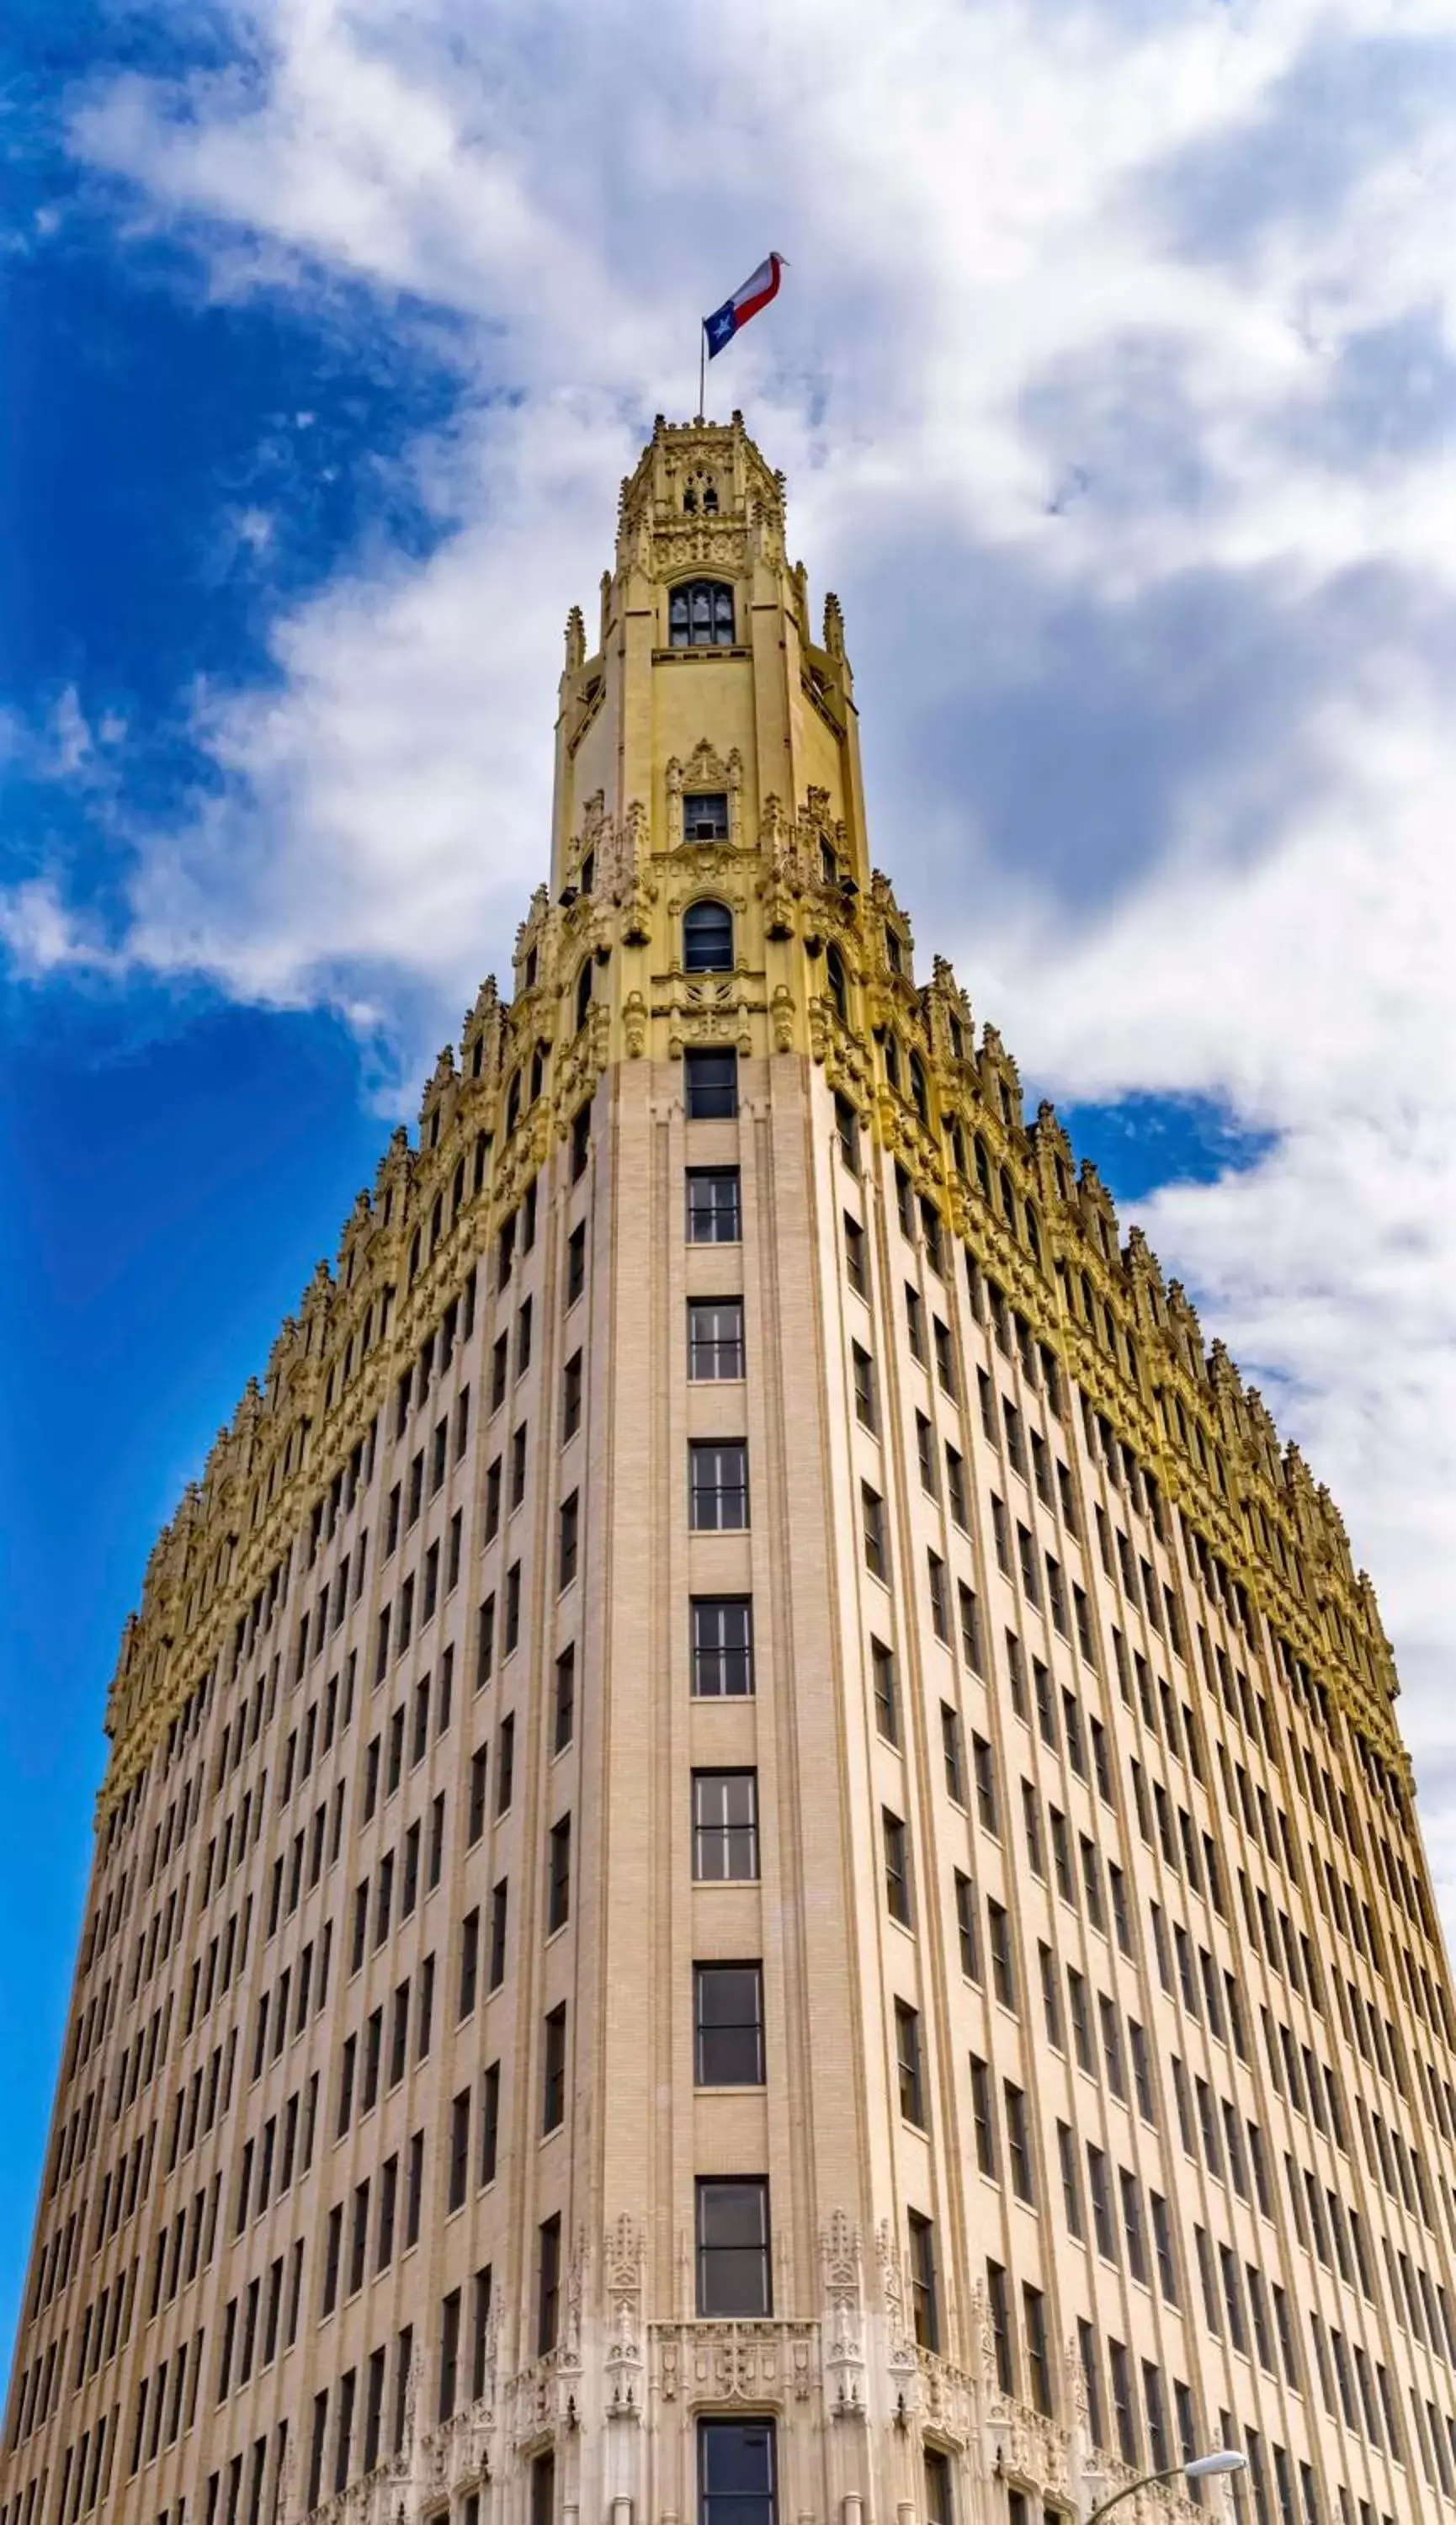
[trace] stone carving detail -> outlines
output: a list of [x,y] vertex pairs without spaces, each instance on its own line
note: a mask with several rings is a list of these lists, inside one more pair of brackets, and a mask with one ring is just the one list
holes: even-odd
[[643,2354],[641,2337],[642,2245],[641,2233],[628,2213],[623,2212],[608,2231],[605,2252],[609,2320],[609,2341],[606,2356],[607,2407],[610,2417],[637,2419],[641,2405]]
[[876,2239],[881,2299],[884,2304],[888,2350],[889,2385],[897,2417],[910,2418],[918,2409],[920,2398],[920,2370],[916,2347],[907,2327],[903,2271],[899,2250],[887,2218],[879,2223]]
[[1088,2399],[1085,2373],[1075,2335],[1068,2340],[1065,2351],[1064,2371],[1067,2402],[1076,2424],[1084,2428],[1088,2419]]
[[650,912],[658,897],[658,885],[648,872],[650,834],[648,815],[640,800],[631,799],[620,823],[607,819],[602,823],[596,843],[595,893],[620,908],[623,941],[635,944],[650,937]]
[[774,1046],[777,1053],[786,1053],[793,1049],[795,1017],[793,997],[786,985],[780,982],[776,988],[772,996],[770,1012],[774,1037]]
[[922,2420],[939,2437],[961,2447],[970,2446],[975,2433],[974,2420],[978,2398],[975,2380],[945,2360],[924,2350],[918,2354]]
[[682,799],[684,794],[725,793],[728,801],[728,844],[732,850],[742,849],[742,761],[737,747],[732,748],[726,760],[720,758],[706,738],[697,743],[685,766],[675,756],[666,765],[669,828],[668,847],[676,848],[682,844]]
[[811,2401],[817,2385],[817,2326],[812,2323],[769,2320],[708,2321],[650,2327],[659,2399],[671,2401],[683,2390],[694,2401],[774,2402],[787,2398],[802,2401]]
[[647,1005],[640,990],[633,988],[627,996],[623,1006],[623,1017],[627,1057],[632,1060],[641,1059],[646,1049],[648,1015]]
[[835,2209],[821,2234],[821,2255],[826,2312],[823,2332],[826,2378],[831,2408],[836,2416],[864,2416],[865,2407],[865,2353],[862,2254],[859,2232],[841,2209]]

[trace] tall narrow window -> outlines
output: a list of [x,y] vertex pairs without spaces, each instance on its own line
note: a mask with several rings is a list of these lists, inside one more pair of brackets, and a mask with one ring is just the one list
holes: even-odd
[[730,971],[733,964],[733,924],[731,912],[726,904],[713,900],[701,900],[690,905],[682,917],[682,959],[684,971]]
[[758,2418],[746,2420],[702,2419],[698,2423],[698,2525],[776,2525],[778,2515],[774,2421]]
[[925,2492],[924,2511],[927,2525],[955,2525],[949,2457],[941,2451],[928,2446],[923,2451],[923,2469]]
[[457,2401],[461,2304],[461,2292],[455,2289],[441,2302],[441,2336],[437,2405],[437,2418],[441,2423],[453,2415]]
[[939,2350],[939,2312],[933,2226],[930,2220],[920,2213],[910,2209],[908,2219],[911,2306],[914,2334],[918,2346],[934,2353]]
[[769,2223],[769,2190],[766,2178],[727,2179],[700,2179],[697,2186],[697,2292],[699,2315],[742,2318],[765,2317],[772,2311]]
[[879,1579],[887,1581],[888,1565],[883,1499],[867,1484],[861,1483],[861,1498],[864,1552],[867,1568]]
[[886,1904],[891,1916],[907,1927],[911,1925],[912,1911],[907,1836],[904,1821],[885,1808],[881,1811],[882,1843]]
[[872,1639],[871,1648],[875,1709],[879,1732],[889,1745],[899,1745],[898,1698],[893,1651],[879,1639]]
[[734,1118],[738,1110],[737,1052],[696,1049],[683,1054],[685,1114],[688,1119]]
[[561,2264],[561,2217],[557,2214],[542,2222],[538,2234],[536,2349],[537,2356],[545,2356],[555,2348],[558,2336]]
[[548,1935],[565,1924],[570,1911],[572,1828],[572,1815],[566,1814],[552,1827],[548,1848],[546,1921]]
[[1017,2197],[1029,2204],[1034,2202],[1032,2162],[1025,2093],[1009,2081],[1003,2087],[1008,2158],[1013,2190]]
[[757,1790],[756,1772],[749,1770],[716,1772],[700,1771],[692,1774],[693,1870],[696,1882],[753,1881],[759,1874]]
[[694,1531],[737,1531],[747,1527],[749,1520],[747,1450],[746,1441],[690,1441],[689,1446],[689,1524]]
[[916,2127],[925,2127],[924,2088],[919,2011],[898,1999],[894,2005],[897,2071],[901,2116]]
[[553,1754],[559,1754],[568,1748],[573,1740],[575,1713],[575,1646],[569,1646],[556,1659],[552,1746]]
[[741,1381],[745,1371],[743,1306],[741,1298],[711,1300],[695,1299],[688,1302],[688,1374],[690,1381]]
[[754,1689],[751,1599],[746,1598],[694,1598],[691,1607],[691,1688],[695,1697],[711,1698],[748,1696]]
[[467,2088],[454,2098],[451,2105],[449,2165],[447,2199],[447,2212],[463,2206],[467,2191],[470,2145],[471,2094]]
[[498,2061],[489,2065],[483,2074],[481,2092],[479,2180],[482,2185],[492,2183],[496,2177],[498,2161],[501,2083],[501,2069]]
[[579,1496],[574,1490],[561,1505],[559,1513],[558,1560],[558,1591],[563,1592],[574,1583],[577,1571],[579,1544]]
[[564,2119],[567,2059],[567,2012],[565,2003],[561,2003],[547,2014],[544,2024],[542,2063],[542,2132],[548,2134],[559,2127]]
[[764,2081],[764,2047],[762,1966],[758,1962],[738,1963],[701,1963],[694,1966],[695,2082],[702,2086],[761,2086]]
[[1047,2348],[1045,2302],[1043,2292],[1029,2285],[1023,2287],[1024,2328],[1029,2397],[1033,2407],[1045,2417],[1052,2413],[1051,2373]]
[[737,1166],[713,1168],[688,1168],[686,1178],[686,1234],[688,1243],[737,1243],[741,1241],[740,1176]]

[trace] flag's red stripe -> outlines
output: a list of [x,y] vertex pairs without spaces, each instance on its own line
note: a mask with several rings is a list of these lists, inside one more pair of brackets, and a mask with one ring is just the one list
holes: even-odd
[[771,258],[772,275],[769,283],[752,297],[734,305],[735,330],[752,318],[778,294],[780,283],[780,259],[776,255]]

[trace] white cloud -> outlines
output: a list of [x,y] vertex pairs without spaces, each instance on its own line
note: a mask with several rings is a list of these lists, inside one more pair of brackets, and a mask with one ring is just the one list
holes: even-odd
[[[1453,1281],[1456,1277],[1456,898],[1449,874],[1456,743],[1444,702],[1456,639],[1456,497],[1447,452],[1456,368],[1451,264],[1456,0],[1166,0],[1166,6],[799,0],[723,15],[687,7],[376,6],[279,0],[235,14],[249,68],[171,89],[137,77],[99,82],[75,116],[76,151],[138,186],[138,217],[194,237],[220,289],[328,293],[342,274],[451,312],[480,391],[449,434],[418,450],[421,484],[458,525],[426,562],[375,551],[275,623],[273,687],[198,694],[194,722],[225,779],[189,821],[140,836],[126,955],[271,1002],[326,997],[423,1050],[453,1020],[488,953],[499,961],[545,851],[551,702],[566,604],[589,601],[608,543],[613,486],[653,408],[687,409],[700,311],[777,243],[792,260],[784,296],[713,377],[789,474],[798,548],[846,596],[870,748],[878,853],[1032,1070],[1084,1097],[1141,1087],[1211,1094],[1275,1140],[1254,1169],[1209,1187],[1169,1186],[1145,1207],[1156,1239],[1335,1487],[1411,1677],[1405,1717],[1437,1794],[1432,1839],[1456,1906],[1456,1759],[1441,1680],[1456,1640]],[[42,887],[10,916],[34,969],[64,962],[74,927]]]

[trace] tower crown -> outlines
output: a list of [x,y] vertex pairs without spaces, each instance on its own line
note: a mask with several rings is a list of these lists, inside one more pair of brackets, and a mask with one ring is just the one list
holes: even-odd
[[783,476],[770,469],[745,427],[740,411],[726,425],[699,421],[673,424],[658,415],[652,439],[621,492],[616,566],[620,575],[635,569],[667,582],[699,567],[743,574],[759,562],[781,569],[784,555]]
[[569,617],[558,733],[553,892],[589,880],[601,863],[601,840],[624,835],[634,866],[695,842],[722,841],[737,852],[766,851],[807,811],[824,831],[824,851],[812,855],[861,890],[868,881],[851,683],[837,599],[826,599],[822,639],[810,631],[807,573],[786,560],[782,476],[769,467],[735,411],[729,422],[655,421],[653,435],[621,491],[614,567],[602,579],[598,637],[590,655],[580,609]]

